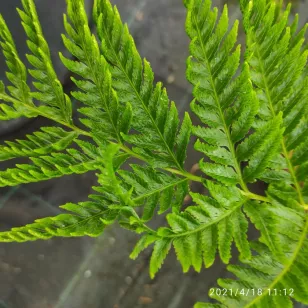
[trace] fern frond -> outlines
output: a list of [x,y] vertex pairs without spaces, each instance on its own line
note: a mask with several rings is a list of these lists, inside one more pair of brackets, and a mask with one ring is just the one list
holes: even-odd
[[[194,127],[194,134],[206,142],[197,141],[195,148],[210,158],[212,162],[200,162],[200,168],[206,174],[227,185],[240,184],[243,189],[247,191],[246,182],[252,182],[262,175],[272,157],[277,153],[282,133],[280,128],[281,116],[277,116],[271,123],[256,132],[248,138],[244,139],[250,130],[253,124],[259,109],[259,104],[251,83],[247,64],[245,64],[240,75],[235,77],[239,69],[240,55],[240,46],[235,46],[238,29],[238,21],[234,23],[232,28],[228,33],[228,11],[226,5],[219,20],[217,18],[217,8],[211,9],[211,1],[194,0],[187,2],[188,10],[186,26],[187,33],[191,39],[190,50],[191,55],[188,61],[187,78],[194,86],[193,93],[196,99],[192,103],[191,108],[207,127]],[[241,172],[241,164],[245,161],[249,161],[249,165]],[[240,155],[239,151],[244,150],[246,155]],[[242,143],[237,147],[238,142]]]
[[19,157],[31,157],[49,154],[56,151],[61,151],[67,148],[78,136],[78,132],[72,131],[66,131],[59,127],[43,127],[39,131],[27,136],[27,140],[17,140],[14,142],[6,141],[4,145],[0,145],[0,161],[8,160]]
[[[72,173],[82,173],[88,170],[100,170],[101,172],[97,174],[99,186],[93,187],[97,193],[89,196],[92,201],[76,205],[68,204],[63,207],[78,213],[78,207],[81,207],[80,211],[86,211],[78,221],[81,226],[65,226],[63,231],[60,227],[55,234],[49,233],[49,236],[77,234],[79,227],[84,235],[97,235],[86,230],[92,230],[92,224],[104,226],[98,222],[102,219],[105,224],[110,220],[106,219],[111,215],[114,219],[119,216],[119,222],[124,227],[139,232],[148,230],[144,223],[150,220],[153,216],[158,204],[160,214],[172,207],[174,212],[179,212],[184,199],[188,192],[188,181],[185,177],[180,179],[172,175],[157,171],[148,166],[130,165],[132,171],[126,171],[118,169],[130,155],[119,152],[119,145],[110,145],[104,150],[94,147],[90,143],[77,140],[84,153],[73,149],[67,149],[68,154],[60,153],[55,153],[49,156],[41,156],[37,158],[31,158],[36,165],[18,165],[19,169],[8,170],[6,177],[0,173],[1,180],[6,181],[5,185],[15,185],[21,182],[31,182],[38,178],[45,179]],[[68,222],[73,221],[75,217],[68,219],[68,215],[44,220],[39,220],[37,224],[27,226],[22,229],[15,229],[11,232],[4,234],[5,238],[12,235],[11,240],[15,239],[15,232],[32,232],[45,224],[51,223],[52,225],[62,218]],[[89,213],[87,207],[97,206],[99,205],[104,209],[96,214]],[[140,219],[133,208],[143,206],[143,213]],[[86,228],[86,223],[89,219],[89,229]],[[24,241],[33,239],[30,237],[25,237]],[[27,170],[21,174],[21,168]],[[9,174],[11,178],[7,179]]]
[[81,174],[91,170],[97,170],[102,163],[103,158],[100,149],[90,144],[90,143],[79,140],[74,140],[80,146],[81,150],[77,150],[72,148],[66,150],[66,153],[52,153],[49,155],[41,155],[37,157],[29,157],[33,164],[16,164],[16,168],[8,169],[4,171],[0,171],[0,187],[11,186],[15,186],[21,184],[41,181],[76,173]]
[[[78,112],[86,129],[77,128],[72,121],[72,106],[52,66],[50,51],[43,34],[33,0],[22,0],[23,10],[18,10],[28,39],[28,46],[31,52],[27,57],[34,69],[30,70],[37,92],[33,93],[27,85],[27,70],[19,57],[11,34],[0,15],[0,42],[8,67],[7,77],[11,84],[7,88],[0,81],[0,119],[7,120],[23,116],[31,117],[44,116],[70,129],[44,127],[22,140],[8,141],[0,147],[0,161],[16,158],[30,158],[30,164],[17,164],[15,168],[0,171],[0,187],[40,181],[95,170],[98,182],[88,201],[62,206],[63,214],[38,220],[31,224],[0,233],[0,242],[22,242],[61,236],[99,236],[107,225],[117,222],[122,227],[142,235],[130,257],[134,259],[145,249],[153,244],[150,266],[150,277],[154,277],[163,264],[169,252],[173,247],[184,272],[194,269],[198,272],[213,265],[217,255],[226,265],[230,262],[232,244],[239,250],[241,265],[229,265],[229,269],[238,279],[220,279],[217,284],[228,291],[223,295],[214,292],[214,296],[221,304],[198,303],[195,307],[291,307],[293,299],[308,304],[308,288],[305,280],[308,273],[306,258],[308,251],[308,222],[307,218],[308,184],[308,90],[307,47],[304,41],[307,26],[298,30],[298,16],[289,27],[290,5],[285,10],[282,4],[271,0],[240,0],[247,40],[247,51],[241,66],[241,46],[237,44],[238,20],[230,28],[227,5],[220,16],[210,0],[183,0],[187,10],[186,30],[190,39],[190,56],[187,61],[187,77],[193,86],[194,99],[190,107],[204,125],[193,128],[189,113],[181,122],[175,103],[171,101],[161,83],[155,83],[153,70],[147,61],[141,59],[127,25],[123,24],[117,9],[107,0],[94,0],[93,18],[97,27],[97,36],[91,33],[84,6],[84,0],[67,0],[67,15],[63,16],[66,34],[62,36],[65,47],[75,58],[69,59],[60,54],[61,62],[75,75],[72,79],[78,89],[70,94],[83,104]],[[199,138],[194,147],[210,160],[198,162],[200,169],[211,181],[188,173],[184,168],[188,144],[192,133]],[[247,185],[258,180],[267,182],[266,196],[249,192]],[[189,180],[199,181],[207,190],[209,195],[189,192]],[[166,226],[153,230],[150,222],[156,214],[166,214]],[[246,238],[250,221],[259,232],[261,238],[250,244]],[[183,203],[189,193],[194,204],[183,209]],[[128,163],[121,167],[130,158],[141,160],[142,164]],[[80,136],[86,136],[90,141],[82,141]],[[276,290],[284,294],[270,294]]]
[[138,149],[133,149],[148,158],[152,158],[153,163],[157,162],[159,166],[173,167],[183,171],[183,166],[186,155],[186,150],[189,140],[191,128],[191,122],[188,114],[185,115],[185,119],[180,129],[179,124],[178,112],[174,103],[170,103],[166,90],[162,88],[162,83],[154,84],[154,75],[149,63],[145,59],[143,62],[137,50],[133,39],[128,30],[127,25],[123,25],[116,7],[112,7],[109,1],[105,0],[96,0],[94,6],[94,19],[96,23],[99,37],[102,42],[102,52],[109,64],[113,80],[112,84],[118,95],[121,102],[131,102],[133,109],[133,117],[132,126],[138,133],[122,136],[126,141],[134,145]]
[[196,205],[190,206],[183,212],[174,212],[167,215],[167,218],[170,228],[159,228],[156,234],[146,234],[140,241],[131,255],[134,259],[144,249],[150,244],[147,239],[150,235],[151,241],[156,235],[156,242],[151,260],[150,274],[153,278],[162,263],[161,257],[156,254],[156,246],[165,246],[169,243],[174,246],[178,259],[182,266],[184,272],[187,272],[191,266],[198,272],[201,270],[203,262],[207,268],[214,264],[217,248],[223,262],[228,263],[231,256],[231,245],[234,240],[239,251],[243,258],[250,258],[250,251],[246,233],[248,228],[248,222],[241,209],[243,205],[247,200],[240,192],[237,188],[226,187],[208,182],[207,186],[213,198],[195,193],[191,193],[193,199]]
[[4,84],[0,81],[0,100],[11,104],[0,103],[0,120],[8,120],[18,118],[22,116],[33,117],[37,116],[30,94],[30,90],[27,84],[27,69],[20,59],[12,36],[1,14],[0,17],[0,43],[9,71],[6,75],[11,84],[8,88],[11,95],[6,94]]
[[31,96],[41,102],[45,103],[45,105],[40,105],[38,109],[42,112],[51,115],[61,121],[70,125],[72,124],[72,107],[70,99],[64,92],[61,82],[58,79],[53,67],[51,59],[49,47],[44,37],[33,0],[22,0],[23,10],[18,10],[25,31],[28,38],[27,44],[32,54],[27,55],[27,59],[34,68],[34,69],[28,71],[36,81],[33,83],[38,92],[31,93]]
[[[288,22],[290,11],[290,5],[280,14],[276,14],[280,8],[275,3],[264,0],[258,0],[250,3],[242,2],[243,11],[247,36],[247,45],[248,49],[247,60],[251,68],[252,81],[259,90],[258,96],[261,104],[261,109],[259,116],[261,121],[269,121],[282,112],[283,116],[284,138],[281,142],[282,153],[287,165],[287,169],[292,179],[290,184],[297,193],[297,199],[303,206],[304,202],[300,180],[303,167],[308,161],[308,157],[303,150],[307,134],[305,130],[307,123],[307,107],[308,89],[307,85],[308,79],[306,66],[308,53],[303,46],[307,25],[297,33],[297,21],[288,28]],[[272,178],[283,178],[287,174],[281,169],[275,170],[276,165],[270,167],[264,180],[270,182]]]
[[[100,51],[95,37],[91,35],[83,5],[83,1],[77,0],[70,0],[68,4],[68,16],[71,22],[70,25],[65,17],[64,23],[69,37],[63,37],[64,43],[69,51],[74,54],[79,61],[75,62],[66,59],[62,56],[62,60],[69,69],[83,77],[86,81],[79,81],[73,79],[77,86],[87,94],[80,92],[72,94],[90,107],[79,110],[89,118],[84,123],[90,127],[91,131],[102,137],[101,139],[116,141],[120,144],[127,142],[137,145],[134,141],[138,139],[139,145],[143,144],[142,149],[151,149],[155,151],[160,147],[151,140],[151,134],[147,131],[147,135],[128,135],[131,121],[133,126],[136,121],[131,119],[134,110],[139,114],[137,107],[133,109],[126,99],[123,104],[118,102],[117,93],[111,86],[111,76],[109,72],[110,67],[105,60],[104,56],[100,55]],[[149,221],[154,214],[157,207],[159,215],[171,208],[178,212],[188,191],[188,179],[176,177],[148,166],[142,166],[130,164],[131,171],[118,170],[116,176],[121,194],[131,194],[130,207],[142,207],[143,213],[140,221],[119,221],[122,226],[131,229],[137,228],[145,222]],[[190,136],[191,124],[190,117],[186,115],[176,140],[179,150],[176,155],[183,165],[186,156],[186,150]],[[114,206],[121,203],[118,195],[110,193],[104,176],[98,175],[98,179],[101,186],[93,188],[101,193],[101,197],[95,197],[104,199],[106,194],[112,201]],[[151,152],[146,151],[141,153],[146,161],[156,167],[160,161],[159,167],[164,166],[165,162],[156,158]],[[82,74],[78,73],[80,66],[84,67]],[[164,114],[160,114],[164,126]],[[129,115],[130,119],[120,118]],[[100,59],[99,64],[96,59]]]
[[132,117],[132,109],[129,103],[125,105],[119,104],[116,92],[111,87],[111,75],[106,61],[100,53],[100,50],[95,36],[91,34],[83,2],[82,0],[71,0],[67,2],[68,6],[68,16],[71,23],[69,23],[66,16],[64,16],[64,25],[68,36],[62,36],[64,44],[70,53],[74,55],[78,61],[74,61],[66,58],[61,54],[60,55],[62,61],[69,70],[82,77],[83,79],[79,80],[72,78],[76,86],[82,91],[72,92],[72,95],[78,100],[87,105],[87,107],[78,110],[87,118],[81,120],[91,131],[97,139],[106,140],[114,140],[120,143],[124,142],[121,134],[127,134],[130,128]]
[[[83,202],[76,204],[69,203],[60,207],[71,213],[36,220],[36,222],[22,227],[14,228],[10,231],[4,232],[0,232],[0,241],[6,242],[10,242],[14,241],[21,242],[42,239],[47,239],[57,236],[97,236],[101,234],[106,226],[114,222],[121,213],[122,208],[113,207],[109,204],[114,201],[108,198],[107,192],[112,193],[119,193],[120,188],[117,180],[114,174],[117,168],[127,159],[126,155],[122,156],[116,155],[119,151],[119,146],[111,145],[104,150],[94,149],[92,145],[86,142],[81,141],[80,146],[87,154],[95,159],[99,157],[104,157],[103,161],[96,162],[96,169],[101,170],[101,176],[106,178],[105,183],[108,183],[105,188],[105,199],[97,195],[90,196],[91,201]],[[84,160],[83,167],[90,170],[90,167],[85,160],[85,155],[71,149],[70,153],[75,159]],[[123,206],[128,202],[130,195],[122,193],[120,197]],[[68,166],[74,169],[74,164],[68,161]],[[73,172],[78,173],[78,166]],[[59,171],[63,172],[60,166]],[[64,162],[64,155],[62,157]]]
[[108,224],[113,222],[117,215],[117,211],[112,211],[98,202],[89,201],[76,204],[69,203],[60,207],[65,210],[72,213],[58,215],[58,216],[45,218],[36,220],[35,223],[20,227],[14,228],[10,231],[0,233],[0,241],[5,242],[19,242],[32,241],[40,239],[49,239],[53,237],[63,237],[86,236],[90,236],[94,237],[100,235]]
[[283,255],[280,259],[273,255],[267,246],[258,242],[250,244],[255,252],[250,260],[242,260],[242,265],[232,265],[228,266],[229,271],[233,273],[239,280],[221,279],[218,282],[219,287],[230,290],[225,296],[218,296],[214,294],[212,297],[222,303],[222,307],[293,307],[292,298],[305,304],[308,304],[308,291],[306,281],[308,269],[306,258],[308,251],[308,244],[307,240],[308,228],[307,218],[303,211],[293,210],[283,206],[277,206],[267,205],[267,214],[270,213],[277,225],[277,233],[279,236],[283,251]]

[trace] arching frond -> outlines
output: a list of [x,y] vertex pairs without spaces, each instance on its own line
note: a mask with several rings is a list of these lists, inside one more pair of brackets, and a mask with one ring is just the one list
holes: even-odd
[[57,216],[40,219],[36,220],[35,223],[20,227],[14,228],[10,231],[0,233],[0,242],[20,242],[31,241],[41,239],[45,240],[54,237],[94,236],[98,236],[102,233],[108,222],[113,222],[117,215],[116,211],[111,211],[100,203],[91,201],[77,203],[75,204],[69,203],[60,207],[70,213],[66,214],[61,214]]
[[[66,216],[61,216],[44,220],[39,220],[37,224],[27,226],[23,229],[15,229],[11,232],[3,233],[3,236],[12,236],[11,240],[14,240],[15,232],[31,232],[42,227],[56,224],[60,219],[68,220],[68,226],[63,222],[64,231],[60,226],[55,233],[48,233],[48,237],[66,235],[78,233],[78,225],[74,224],[71,229],[69,221],[80,220],[81,230],[86,235],[92,235],[97,233],[87,233],[85,223],[89,221],[89,230],[92,230],[92,224],[97,225],[102,220],[107,221],[108,215],[115,215],[114,219],[123,213],[120,223],[123,227],[143,232],[146,230],[144,224],[152,218],[159,203],[159,213],[163,213],[170,208],[175,212],[179,212],[188,190],[188,182],[186,178],[179,178],[170,174],[156,171],[149,166],[130,165],[132,172],[118,169],[129,156],[123,153],[118,153],[120,148],[116,145],[110,145],[104,150],[92,146],[88,142],[77,141],[84,153],[73,149],[67,149],[68,154],[55,153],[50,156],[41,156],[37,158],[32,158],[36,166],[22,165],[14,172],[10,170],[6,177],[0,173],[0,179],[6,182],[6,186],[15,181],[12,185],[16,185],[18,181],[29,182],[34,181],[34,176],[42,180],[72,173],[82,173],[88,170],[102,170],[97,174],[99,186],[92,188],[100,194],[90,195],[91,202],[87,202],[76,205],[69,204],[64,206],[64,209],[79,213],[78,207],[85,211],[81,218],[75,216],[70,219]],[[134,209],[143,205],[143,213],[141,217],[136,214]],[[100,204],[103,209],[96,214],[95,210]],[[33,239],[26,236],[24,240]],[[37,236],[32,240],[41,238]],[[20,170],[25,169],[25,174]],[[16,175],[19,170],[19,177]],[[11,178],[7,178],[10,173]],[[93,208],[94,214],[91,214]]]
[[[57,215],[59,216],[38,219],[35,223],[20,227],[14,228],[10,231],[4,232],[0,232],[0,240],[3,242],[10,242],[14,241],[21,242],[42,239],[47,239],[58,236],[97,236],[101,234],[106,226],[114,221],[121,212],[118,208],[111,208],[110,204],[111,200],[107,203],[108,197],[107,193],[105,199],[95,196],[91,196],[92,201],[82,202],[75,204],[69,203],[60,207],[70,213]],[[127,157],[120,158],[117,156],[119,149],[117,146],[110,146],[104,151],[93,152],[93,147],[86,142],[80,142],[80,146],[84,149],[87,154],[96,157],[101,156],[105,159],[95,166],[102,171],[102,176],[108,178],[108,184],[105,188],[105,194],[107,191],[114,193],[119,191],[118,183],[114,175],[115,170],[124,162]],[[126,203],[129,197],[129,193],[126,197],[123,193],[121,201]],[[68,166],[75,168],[73,164],[69,163]],[[85,161],[84,168],[89,167]],[[78,168],[76,168],[74,173],[78,173]],[[75,151],[75,158],[79,154]],[[80,159],[83,156],[79,153]]]

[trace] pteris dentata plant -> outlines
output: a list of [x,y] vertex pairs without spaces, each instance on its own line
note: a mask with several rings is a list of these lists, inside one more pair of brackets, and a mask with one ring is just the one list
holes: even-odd
[[[95,0],[93,12],[97,35],[91,33],[82,0],[67,0],[67,13],[64,17],[65,33],[62,37],[65,46],[74,59],[59,55],[67,69],[74,74],[72,78],[77,90],[66,95],[52,65],[49,48],[42,31],[33,0],[22,0],[22,8],[18,10],[28,41],[30,70],[20,59],[11,34],[0,15],[0,36],[1,46],[8,68],[7,75],[10,85],[0,84],[0,118],[4,121],[21,117],[44,117],[55,121],[55,127],[45,127],[21,140],[6,142],[0,147],[1,161],[24,157],[30,161],[0,172],[0,186],[11,186],[96,170],[98,183],[88,201],[60,206],[66,214],[37,220],[32,224],[0,233],[0,242],[22,242],[55,237],[98,236],[104,231],[105,227],[116,222],[141,236],[131,255],[134,260],[149,245],[154,246],[150,262],[150,276],[154,277],[173,246],[185,273],[192,267],[198,272],[213,265],[217,254],[228,265],[231,257],[231,246],[234,242],[239,252],[239,263],[227,266],[236,279],[220,279],[217,286],[230,290],[223,297],[214,292],[211,296],[221,302],[213,304],[197,303],[195,307],[292,307],[294,300],[308,304],[308,263],[305,259],[308,255],[308,117],[307,106],[308,90],[306,26],[299,30],[297,16],[290,18],[290,7],[271,0],[241,0],[242,26],[246,36],[245,49],[237,43],[239,22],[229,23],[227,5],[220,14],[209,0],[184,0],[187,11],[186,31],[190,39],[190,55],[187,61],[187,78],[193,86],[192,112],[198,116],[202,125],[193,126],[188,112],[181,121],[175,103],[169,100],[167,92],[161,83],[154,83],[154,75],[149,63],[140,57],[127,25],[123,24],[117,9],[107,0]],[[194,147],[208,159],[198,162],[203,176],[192,175],[184,169],[184,164],[191,135],[199,137]],[[154,215],[166,216],[166,225],[154,230],[147,225]],[[267,182],[265,193],[259,196],[250,190],[251,184],[257,181]],[[253,224],[260,234],[258,241],[247,241],[248,224]],[[78,109],[79,125],[72,121],[72,97],[83,105]],[[190,190],[189,181],[200,182],[206,190],[205,196]],[[183,200],[189,193],[194,204],[183,209]],[[27,84],[28,74],[32,75],[34,91]],[[237,292],[234,290],[260,290],[255,292]]]

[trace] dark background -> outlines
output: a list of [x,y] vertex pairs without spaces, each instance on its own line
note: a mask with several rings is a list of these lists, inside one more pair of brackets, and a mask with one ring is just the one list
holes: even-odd
[[[20,244],[0,244],[0,308],[137,308],[141,307],[158,308],[190,308],[198,300],[207,300],[208,289],[215,285],[216,279],[226,274],[225,267],[218,258],[214,266],[209,269],[203,269],[200,275],[192,271],[184,275],[172,251],[155,280],[148,278],[149,249],[135,261],[130,260],[128,256],[137,240],[137,236],[121,229],[116,225],[107,229],[103,235],[96,239],[85,238],[75,239],[57,239]],[[189,110],[189,104],[192,98],[190,93],[191,89],[185,78],[185,64],[188,53],[188,39],[184,31],[185,11],[181,0],[113,0],[117,4],[123,20],[128,23],[141,55],[150,61],[158,81],[163,81],[167,88],[171,99],[175,101],[182,116],[185,111]],[[60,214],[58,206],[67,202],[76,202],[86,200],[96,182],[93,172],[82,175],[65,177],[40,183],[24,185],[0,190],[0,229],[5,230],[32,222],[36,218]],[[65,10],[65,0],[36,0],[37,7],[44,31],[51,48],[55,67],[67,91],[71,90],[68,74],[58,58],[57,52],[63,49],[60,37],[62,30],[62,14]],[[13,140],[50,123],[42,118],[33,120],[19,120],[12,122],[0,122],[0,140]],[[21,4],[19,0],[0,0],[0,13],[4,15],[17,42],[21,56],[27,52],[22,29],[15,8]],[[306,21],[308,9],[306,1],[295,1],[295,10],[301,12],[301,25]],[[191,146],[186,164],[188,171],[201,157],[194,152]],[[228,2],[232,22],[240,16],[236,1]],[[0,79],[4,79],[5,64],[1,53],[0,58]],[[225,1],[214,1],[220,9]],[[154,224],[160,225],[163,219],[158,217]],[[12,163],[2,164],[1,169],[9,167]],[[87,1],[87,7],[91,8],[91,1]]]

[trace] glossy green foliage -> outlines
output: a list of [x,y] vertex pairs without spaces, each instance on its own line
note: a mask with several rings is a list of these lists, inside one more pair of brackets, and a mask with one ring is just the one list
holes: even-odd
[[[281,163],[281,155],[276,158],[262,179],[268,183],[279,182],[284,179],[285,184],[283,190],[287,190],[289,185],[295,185],[297,192],[297,199],[303,203],[304,198],[301,192],[300,183],[306,178],[308,161],[307,148],[307,130],[308,112],[307,103],[308,94],[307,57],[308,53],[304,46],[305,36],[307,25],[298,30],[298,15],[289,26],[290,5],[285,9],[277,13],[278,7],[274,2],[260,0],[253,4],[243,1],[242,6],[245,19],[245,29],[247,33],[247,60],[251,68],[251,79],[256,87],[260,103],[259,122],[269,121],[282,112],[283,116],[284,138],[281,143],[281,153],[286,162]],[[286,174],[285,169],[290,169],[290,173]]]
[[[294,300],[308,304],[307,274],[308,194],[308,115],[307,106],[308,90],[306,28],[298,29],[298,15],[290,22],[290,7],[271,0],[240,0],[246,43],[245,48],[237,44],[239,21],[230,24],[227,5],[220,14],[209,0],[183,0],[187,9],[186,30],[191,41],[187,63],[187,79],[192,84],[194,98],[190,106],[192,111],[200,120],[198,126],[193,126],[188,112],[181,116],[161,83],[154,83],[154,74],[149,63],[141,58],[127,26],[122,23],[118,10],[107,0],[94,0],[93,17],[96,28],[92,33],[88,23],[83,0],[67,0],[67,13],[64,17],[65,34],[61,37],[71,57],[60,56],[63,63],[72,74],[76,90],[66,95],[52,67],[49,47],[44,38],[33,0],[21,0],[23,10],[18,10],[28,39],[30,70],[19,58],[12,36],[0,14],[0,43],[8,68],[7,77],[9,85],[0,84],[0,120],[42,116],[58,123],[53,127],[44,127],[20,140],[7,141],[0,146],[0,161],[17,159],[29,160],[10,169],[0,171],[0,186],[11,186],[45,180],[65,175],[96,170],[97,184],[88,201],[61,206],[64,214],[38,220],[32,224],[0,233],[0,242],[20,242],[51,238],[55,236],[99,236],[107,226],[117,222],[121,227],[142,235],[129,257],[136,259],[148,246],[153,246],[149,267],[152,278],[156,275],[170,252],[174,251],[185,273],[192,269],[198,272],[212,266],[218,258],[226,264],[235,279],[218,279],[218,289],[213,288],[209,295],[220,303],[197,303],[195,307],[292,307]],[[198,164],[202,177],[186,171],[184,165],[192,133],[197,139],[194,148],[205,156]],[[80,102],[77,114],[78,126],[72,121],[71,98]],[[250,183],[265,181],[266,187],[260,195],[253,193]],[[248,242],[249,225],[259,232],[258,240]],[[32,92],[27,82],[27,73],[32,75],[37,92]],[[191,181],[199,182],[204,194],[191,190]],[[166,222],[155,230],[152,221],[159,216]],[[234,260],[232,246],[237,247],[240,263]],[[221,289],[227,290],[222,297]]]
[[[192,102],[191,108],[208,127],[198,127],[193,131],[202,141],[198,140],[195,146],[196,150],[200,151],[210,158],[212,162],[200,162],[200,168],[206,174],[226,185],[234,185],[239,184],[244,188],[247,182],[251,182],[260,177],[274,155],[278,152],[279,142],[282,136],[281,123],[281,116],[277,116],[273,121],[269,122],[263,127],[256,130],[250,137],[245,139],[252,126],[259,109],[259,102],[250,80],[250,73],[246,63],[239,73],[241,47],[235,45],[237,38],[238,22],[234,23],[229,33],[228,14],[226,5],[219,19],[217,9],[211,10],[211,1],[194,0],[188,4],[188,13],[186,25],[187,33],[191,39],[190,50],[191,56],[188,60],[187,78],[194,86],[194,95],[197,100]],[[245,161],[249,161],[249,165],[241,171],[240,164]]]
[[[90,196],[91,201],[81,202],[77,204],[68,203],[60,207],[68,213],[52,217],[35,220],[35,223],[27,225],[23,227],[14,228],[8,232],[2,232],[0,235],[0,240],[4,242],[18,242],[31,241],[39,239],[48,239],[57,236],[63,237],[82,236],[97,236],[102,233],[106,225],[113,223],[121,211],[117,209],[112,209],[109,205],[113,203],[113,199],[103,198],[99,195]],[[114,169],[125,160],[122,159],[118,160],[115,156],[119,149],[115,147],[110,146],[101,154],[104,158],[104,162],[100,161],[98,164],[101,171],[102,177],[107,177],[109,182],[109,191],[114,192],[118,187],[117,181],[113,181],[110,172],[114,173]],[[71,167],[71,173],[78,173],[78,169],[73,162],[68,165]],[[82,165],[87,167],[87,162]],[[95,153],[96,159],[99,154]],[[61,173],[61,168],[58,168]]]
[[[102,43],[101,47],[103,55],[110,65],[111,72],[113,79],[112,84],[122,102],[130,102],[133,107],[133,127],[138,133],[127,136],[123,135],[124,139],[135,146],[137,151],[152,160],[152,164],[161,166],[172,167],[182,169],[186,155],[186,149],[190,138],[191,126],[191,121],[187,113],[183,123],[180,127],[178,112],[174,102],[170,102],[166,90],[163,88],[161,83],[154,84],[154,75],[149,63],[145,60],[142,60],[136,48],[134,41],[129,32],[127,25],[123,25],[116,7],[113,8],[109,0],[97,0],[95,2],[93,15],[98,29],[98,35]],[[151,153],[155,151],[155,158]]]
[[[167,215],[167,219],[169,228],[159,228],[156,234],[156,241],[150,264],[150,273],[153,278],[167,254],[156,251],[173,245],[178,259],[182,266],[185,273],[192,267],[199,273],[203,266],[209,267],[215,262],[217,247],[223,262],[228,263],[231,257],[231,245],[234,240],[241,255],[245,258],[250,258],[250,250],[246,235],[248,227],[248,222],[241,209],[246,200],[236,188],[228,188],[208,182],[208,188],[213,198],[194,193],[191,193],[193,200],[196,204],[188,207],[182,212],[175,211]],[[136,247],[132,254],[134,258],[144,249],[148,246],[147,239],[149,235],[145,235]],[[165,255],[163,259],[162,254]]]
[[31,96],[41,102],[47,104],[39,107],[42,111],[51,115],[66,123],[72,123],[72,108],[70,98],[63,92],[63,88],[60,81],[59,81],[55,72],[51,61],[50,52],[47,42],[44,38],[36,10],[34,3],[32,1],[22,0],[23,10],[18,10],[25,31],[28,38],[27,44],[31,52],[32,53],[27,55],[27,59],[34,69],[29,70],[29,72],[36,81],[32,83],[39,92],[32,92]]
[[4,145],[0,145],[0,160],[2,161],[20,157],[38,156],[43,155],[49,154],[54,151],[62,151],[68,146],[78,137],[78,133],[74,131],[66,131],[59,127],[44,127],[39,131],[27,136],[27,140],[16,140],[16,142],[7,141]]
[[0,14],[0,44],[9,70],[6,75],[11,84],[8,88],[10,95],[6,93],[4,84],[0,81],[0,93],[1,105],[0,120],[8,120],[21,117],[22,116],[32,117],[36,116],[34,105],[30,96],[30,90],[27,84],[27,71],[25,66],[20,59],[14,42],[11,34],[2,16]]
[[65,66],[72,72],[83,78],[79,79],[72,78],[73,81],[81,91],[71,93],[74,98],[86,105],[78,111],[87,117],[81,120],[87,127],[89,127],[97,139],[101,142],[107,140],[115,140],[121,143],[123,140],[121,134],[127,134],[130,128],[132,117],[132,109],[130,104],[119,104],[117,93],[111,89],[111,76],[105,58],[100,55],[100,49],[95,37],[90,31],[84,6],[82,1],[70,1],[68,4],[68,22],[66,14],[64,18],[64,23],[67,34],[62,36],[64,44],[69,52],[74,55],[77,60],[70,60],[61,55],[61,59]]
[[[81,174],[91,170],[97,170],[102,162],[102,157],[99,148],[98,148],[87,142],[76,140],[76,143],[80,146],[79,150],[72,148],[68,148],[65,152],[61,153],[53,152],[48,155],[43,154],[30,157],[32,164],[16,164],[16,168],[11,168],[4,171],[0,171],[0,187],[11,186],[15,186],[21,184],[41,181],[76,173]],[[39,152],[40,148],[37,149]]]
[[133,189],[132,195],[132,199],[134,202],[134,206],[144,206],[143,211],[142,220],[147,221],[151,220],[155,212],[156,208],[158,204],[158,213],[161,214],[171,208],[175,211],[180,211],[184,199],[188,192],[188,181],[184,178],[178,178],[175,176],[160,172],[150,167],[143,167],[139,165],[135,165],[131,164],[132,172],[124,170],[119,171],[119,175],[121,179],[125,184],[127,190]]
[[40,239],[49,239],[53,237],[93,236],[97,236],[102,233],[106,225],[104,221],[106,216],[109,221],[112,214],[109,210],[100,203],[91,201],[77,203],[75,204],[69,203],[65,205],[61,206],[61,208],[72,213],[68,214],[61,214],[57,216],[40,219],[36,220],[35,223],[20,227],[14,228],[8,232],[2,232],[0,235],[1,242],[21,242],[32,241]]
[[303,211],[296,211],[284,206],[275,206],[267,204],[262,206],[261,214],[263,221],[267,221],[272,227],[275,237],[279,236],[281,245],[281,254],[275,254],[264,243],[258,242],[251,242],[251,248],[254,255],[249,259],[241,259],[241,265],[229,265],[227,269],[238,278],[237,280],[227,279],[219,279],[218,284],[219,288],[228,290],[224,296],[219,296],[219,292],[213,291],[211,297],[222,303],[220,304],[207,304],[199,303],[195,305],[196,308],[207,307],[293,307],[292,299],[308,304],[307,273],[308,268],[306,258],[308,252],[307,237],[308,225],[306,221],[306,213]]

